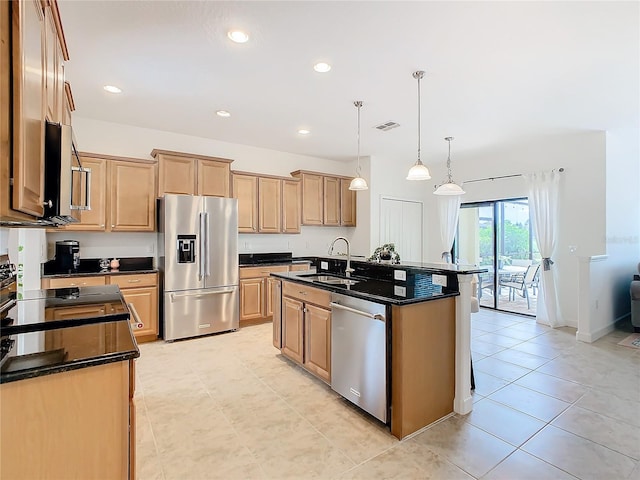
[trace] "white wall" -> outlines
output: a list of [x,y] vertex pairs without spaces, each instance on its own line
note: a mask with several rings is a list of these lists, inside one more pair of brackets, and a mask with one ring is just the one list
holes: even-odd
[[[167,132],[98,121],[74,116],[74,132],[79,151],[135,158],[151,159],[150,153],[154,148],[233,159],[232,170],[287,176],[293,171],[301,169],[352,176],[355,171],[355,162],[339,162],[322,158],[305,156]],[[314,227],[303,227],[300,235],[240,234],[239,239],[240,253],[284,251],[292,251],[295,256],[325,255],[332,240],[337,236],[352,236],[358,228]],[[48,235],[49,253],[52,258],[54,241],[69,238],[81,241],[81,256],[85,258],[124,256],[155,256],[157,247],[155,234],[139,233],[114,233],[106,234],[92,233],[62,232]],[[367,217],[359,213],[358,223],[368,224]],[[357,248],[351,253],[366,255],[365,250]]]
[[3,254],[7,254],[8,252],[8,241],[9,229],[5,227],[0,227],[0,255]]
[[[574,326],[578,324],[578,257],[606,254],[605,237],[605,210],[606,140],[604,132],[579,132],[532,138],[514,139],[512,143],[500,145],[484,151],[465,152],[461,149],[452,159],[453,177],[456,182],[507,175],[527,173],[561,167],[565,169],[561,182],[558,239],[556,251],[553,257],[556,266],[561,311],[566,324]],[[523,177],[464,184],[465,194],[462,198],[462,203],[520,197],[527,197],[527,188]],[[440,182],[446,173],[445,164],[430,165],[432,178],[437,181],[430,180],[429,191],[433,192],[433,185]],[[435,209],[435,197],[430,192],[426,200],[431,215],[434,231],[438,232],[439,224]],[[440,255],[437,242],[427,242],[427,260],[438,261]],[[574,253],[569,252],[569,246],[578,247]],[[464,139],[457,139],[460,144]]]

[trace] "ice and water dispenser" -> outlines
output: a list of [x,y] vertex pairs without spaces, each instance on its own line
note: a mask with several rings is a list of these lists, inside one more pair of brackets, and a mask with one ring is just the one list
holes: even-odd
[[177,259],[178,263],[195,263],[195,249],[196,235],[177,235]]

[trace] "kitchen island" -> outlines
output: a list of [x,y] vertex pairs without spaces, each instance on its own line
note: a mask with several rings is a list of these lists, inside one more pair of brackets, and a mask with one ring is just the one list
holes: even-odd
[[[336,299],[343,298],[371,301],[382,306],[386,325],[386,345],[381,354],[386,357],[387,369],[386,383],[388,416],[373,415],[389,426],[394,437],[403,438],[453,412],[464,414],[471,412],[472,402],[470,388],[470,282],[472,275],[484,271],[478,268],[443,264],[401,265],[382,265],[356,261],[350,264],[356,269],[349,278],[344,276],[344,259],[321,259],[315,262],[316,272],[295,272],[272,274],[282,282],[281,289],[276,290],[280,296],[282,308],[279,316],[274,316],[274,344],[285,355],[328,383],[343,396],[357,404],[362,400],[359,388],[351,389],[355,396],[340,391],[332,382],[331,358],[337,358],[331,344],[332,316],[336,309],[345,310]],[[341,364],[338,371],[348,368]],[[364,357],[354,353],[351,357]]]
[[130,326],[129,313],[117,286],[66,288],[23,292],[22,300],[6,304],[2,313],[2,363],[0,369],[0,477],[15,479],[56,478],[133,478],[135,470],[135,448],[134,361],[140,354]]

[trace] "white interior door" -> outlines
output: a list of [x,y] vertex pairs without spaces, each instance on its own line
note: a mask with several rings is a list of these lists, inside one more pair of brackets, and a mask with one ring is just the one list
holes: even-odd
[[385,197],[381,197],[380,214],[380,244],[395,243],[395,249],[400,256],[401,261],[422,262],[423,228],[423,206],[422,202]]

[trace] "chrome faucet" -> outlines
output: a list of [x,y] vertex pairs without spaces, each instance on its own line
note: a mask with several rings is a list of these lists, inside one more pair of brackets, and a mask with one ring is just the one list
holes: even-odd
[[333,252],[334,244],[339,240],[344,240],[346,244],[347,248],[347,261],[345,271],[345,276],[350,278],[351,273],[355,271],[350,265],[350,244],[348,239],[344,237],[340,236],[334,239],[329,247],[328,254],[332,256]]

